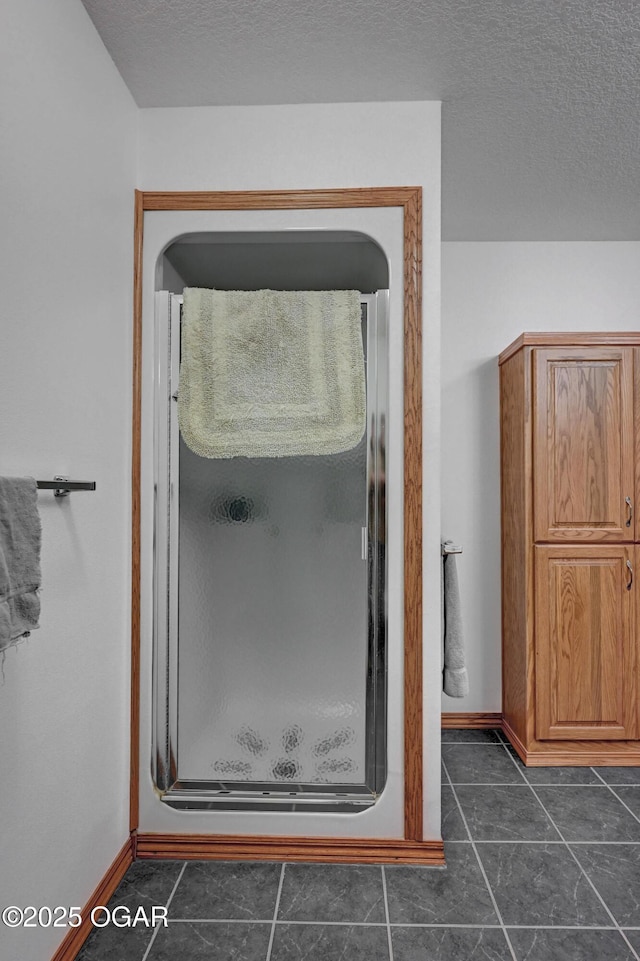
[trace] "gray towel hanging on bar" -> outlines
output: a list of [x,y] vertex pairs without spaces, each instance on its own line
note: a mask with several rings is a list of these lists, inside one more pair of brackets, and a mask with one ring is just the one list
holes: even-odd
[[40,602],[37,591],[40,586],[40,561],[41,525],[37,505],[37,494],[36,481],[31,478],[14,478],[0,477],[0,651],[4,650],[20,637],[39,627]]
[[469,692],[469,685],[466,664],[459,589],[455,553],[461,553],[459,548],[454,549],[453,541],[443,541],[442,546],[442,557],[443,569],[442,576],[444,635],[444,647],[443,692],[451,697],[465,697]]

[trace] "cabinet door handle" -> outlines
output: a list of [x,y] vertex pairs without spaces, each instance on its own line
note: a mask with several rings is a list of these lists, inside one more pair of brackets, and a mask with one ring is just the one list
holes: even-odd
[[631,499],[629,496],[625,497],[625,502],[628,508],[628,514],[626,522],[626,528],[630,528],[633,515],[633,507]]
[[626,588],[629,592],[631,590],[633,583],[633,568],[630,560],[626,560],[626,566],[629,572],[629,579]]

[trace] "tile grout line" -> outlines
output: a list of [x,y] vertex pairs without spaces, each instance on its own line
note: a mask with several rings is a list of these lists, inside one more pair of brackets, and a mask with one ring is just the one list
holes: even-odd
[[394,961],[392,938],[388,902],[387,888],[385,868],[384,864],[380,864],[381,869],[383,890],[384,905],[388,944],[389,961]]
[[[621,782],[617,783],[614,781],[610,783],[605,780],[601,775],[598,767],[593,766],[589,769],[606,785],[616,787],[640,787],[640,777],[635,781]],[[635,765],[624,768],[628,771],[637,766]]]
[[[455,928],[467,929],[486,928],[500,931],[503,927],[498,923],[493,924],[483,923],[407,922],[389,922],[389,928]],[[311,926],[358,927],[370,927],[387,928],[386,922],[363,922],[315,920],[292,920],[288,919],[275,921],[275,926]],[[515,929],[538,930],[605,930],[618,931],[618,926],[611,924],[571,925],[506,924],[503,926],[509,930]],[[260,925],[273,924],[273,921],[252,919],[191,918],[187,919],[169,919],[169,925],[188,924]],[[624,930],[640,930],[640,926],[624,925]],[[510,844],[514,842],[499,841],[486,843]]]
[[511,955],[513,961],[517,961],[516,955],[506,928],[504,924],[503,919],[480,857],[469,828],[468,824],[445,762],[442,760],[442,766],[460,814],[475,856],[491,899],[494,909]]
[[[527,782],[535,798],[552,825],[565,845],[566,849],[577,865],[580,871],[588,883],[614,924],[616,929],[632,953],[633,957],[640,961],[639,956],[630,942],[603,898],[598,891],[595,885],[571,848],[570,844],[564,837],[561,831],[540,798],[533,785],[529,782]],[[523,772],[518,768],[515,760],[505,745],[505,751],[524,778]]]
[[[634,812],[626,803],[616,792],[614,789],[614,786],[611,785],[602,778],[598,771],[592,769],[596,775],[609,790],[613,795],[626,809],[634,818],[634,819],[640,823],[640,818]],[[623,785],[615,785],[618,786],[625,786]]]
[[[503,843],[537,845],[544,844],[551,845],[560,845],[567,842],[559,840],[553,840],[501,839],[497,838],[495,839],[476,839],[474,843],[480,844]],[[640,841],[571,841],[570,844],[574,846],[587,845],[593,846],[604,845],[613,846],[617,845],[634,846],[640,846]],[[466,841],[451,841],[448,843],[471,843]]]
[[371,927],[387,927],[386,922],[368,922],[317,920],[281,919],[231,918],[187,918],[179,919],[169,919],[170,924],[190,923],[195,924],[223,924],[230,925],[237,924],[252,925],[291,926],[320,925],[324,926]]
[[[175,893],[185,871],[187,862],[184,861],[181,869],[165,905],[167,913]],[[141,960],[142,961],[147,961],[148,958],[153,945],[156,939],[161,926],[156,926],[146,950]]]
[[274,939],[282,889],[286,864],[283,861],[281,868],[279,881],[270,934],[265,961],[270,961]]
[[478,747],[493,747],[505,744],[502,740],[490,741],[485,741],[471,740],[467,741],[457,740],[447,740],[441,739],[441,746],[472,745]]
[[[473,781],[471,782],[455,782],[456,787],[482,787],[486,786],[491,787],[517,787],[529,787],[531,782],[523,779],[523,783],[494,781],[484,782]],[[565,787],[575,789],[593,788],[595,787],[600,788],[606,784],[606,782],[602,785],[592,783],[588,784],[562,783],[550,781],[548,782],[536,782],[535,787]],[[608,787],[612,786],[606,785]]]
[[441,748],[446,748],[462,746],[472,746],[479,749],[491,748],[495,748],[500,746],[504,746],[504,742],[498,740],[491,742],[467,741],[441,741]]

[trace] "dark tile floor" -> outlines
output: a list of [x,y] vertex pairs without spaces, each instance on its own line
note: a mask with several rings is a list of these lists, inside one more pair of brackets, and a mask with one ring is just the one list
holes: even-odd
[[78,957],[83,961],[453,961],[640,961],[640,768],[525,768],[500,733],[492,731],[443,731],[443,831],[447,861],[446,869],[403,866],[138,861],[131,867],[110,905],[166,905],[170,924],[155,930],[107,927],[93,932]]

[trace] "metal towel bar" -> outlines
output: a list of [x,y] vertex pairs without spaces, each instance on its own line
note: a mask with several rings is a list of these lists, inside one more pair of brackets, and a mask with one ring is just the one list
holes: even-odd
[[65,477],[59,476],[54,476],[53,480],[36,480],[37,489],[54,491],[54,496],[59,497],[68,496],[69,493],[77,491],[92,491],[96,489],[96,481],[72,481]]
[[451,543],[442,544],[442,548],[441,548],[443,556],[451,554],[461,554],[463,551],[462,546],[455,545]]

